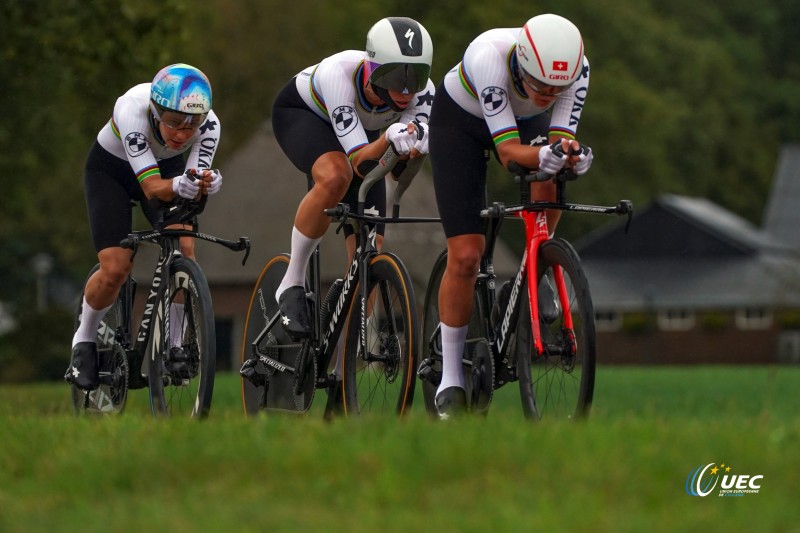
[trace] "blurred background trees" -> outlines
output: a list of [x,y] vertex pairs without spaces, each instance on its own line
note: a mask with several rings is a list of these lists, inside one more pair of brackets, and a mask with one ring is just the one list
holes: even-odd
[[[207,72],[214,88],[214,107],[226,129],[216,163],[219,167],[269,116],[273,97],[294,73],[342,49],[363,49],[366,31],[379,17],[406,15],[421,21],[432,35],[435,51],[432,77],[436,82],[459,61],[466,45],[479,33],[492,27],[518,27],[535,14],[552,11],[572,19],[582,31],[593,75],[578,137],[595,149],[594,171],[570,190],[572,200],[603,204],[627,197],[641,206],[663,191],[705,197],[759,224],[780,144],[800,140],[800,38],[796,29],[800,16],[800,4],[792,0],[730,1],[702,6],[687,0],[574,0],[568,3],[544,0],[526,3],[496,0],[490,3],[458,0],[372,0],[368,2],[251,0],[246,2],[174,0],[118,0],[91,3],[80,0],[5,0],[0,7],[0,89],[4,116],[0,123],[0,166],[3,170],[0,223],[0,301],[18,321],[37,320],[35,255],[45,253],[52,259],[50,297],[64,305],[96,258],[90,242],[82,185],[82,165],[94,137],[110,116],[116,98],[133,85],[151,80],[156,71],[166,64],[185,61]],[[558,230],[571,238],[588,231],[595,217],[566,218]],[[498,197],[515,195],[505,173],[495,164],[490,187]],[[0,332],[0,358],[9,338]]]

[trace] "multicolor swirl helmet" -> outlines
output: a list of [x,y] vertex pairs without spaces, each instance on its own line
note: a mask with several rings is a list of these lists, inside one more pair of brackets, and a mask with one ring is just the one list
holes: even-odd
[[158,72],[153,80],[151,87],[151,101],[162,110],[169,110],[186,114],[197,115],[207,114],[211,110],[212,102],[212,92],[208,78],[198,69],[190,65],[181,63],[166,66]]

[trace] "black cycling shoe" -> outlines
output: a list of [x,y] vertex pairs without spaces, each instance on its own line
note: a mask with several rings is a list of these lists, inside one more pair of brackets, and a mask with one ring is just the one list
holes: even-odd
[[444,420],[465,414],[467,410],[466,393],[464,389],[460,387],[448,387],[437,394],[435,398],[435,405],[440,419]]
[[99,366],[96,342],[81,342],[76,344],[73,350],[70,364],[65,374],[64,379],[68,382],[83,390],[89,391],[97,389],[99,385]]
[[539,284],[538,291],[539,313],[540,320],[548,325],[553,323],[560,317],[560,306],[558,300],[548,276],[543,276]]
[[280,295],[279,302],[279,306],[281,317],[281,323],[285,332],[295,341],[310,337],[313,332],[309,316],[310,315],[307,297],[304,287],[298,286],[294,286],[287,289]]
[[328,397],[323,417],[324,419],[329,421],[344,414],[344,406],[342,386],[342,380],[334,380],[327,388]]

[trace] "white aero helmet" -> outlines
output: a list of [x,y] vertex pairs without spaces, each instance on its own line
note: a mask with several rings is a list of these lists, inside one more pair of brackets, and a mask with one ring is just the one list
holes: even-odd
[[553,86],[566,86],[571,84],[581,75],[584,53],[582,37],[577,27],[567,19],[553,14],[543,14],[532,18],[521,28],[517,41],[517,52],[519,64],[526,73],[542,83]]
[[433,52],[432,42],[429,34],[423,26],[411,18],[403,17],[387,17],[374,24],[367,34],[366,46],[365,77],[366,82],[372,85],[376,92],[387,104],[392,105],[388,99],[388,90],[410,93],[415,93],[425,88],[429,78]]

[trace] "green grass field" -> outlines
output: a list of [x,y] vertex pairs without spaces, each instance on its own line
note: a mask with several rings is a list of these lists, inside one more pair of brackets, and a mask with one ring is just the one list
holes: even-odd
[[[419,393],[412,415],[400,421],[392,417],[348,418],[325,424],[320,417],[326,395],[320,393],[310,415],[243,417],[237,375],[219,375],[210,419],[201,423],[189,420],[155,420],[150,417],[146,391],[133,391],[127,412],[116,419],[74,419],[66,384],[0,385],[0,531],[436,531],[457,532],[532,531],[800,531],[800,367],[602,368],[598,372],[594,409],[589,420],[581,423],[549,422],[533,425],[523,420],[514,383],[498,392],[489,416],[437,423],[426,417]],[[685,487],[689,471],[709,463],[726,464],[737,475],[762,475],[760,493],[734,498],[688,496]]]

